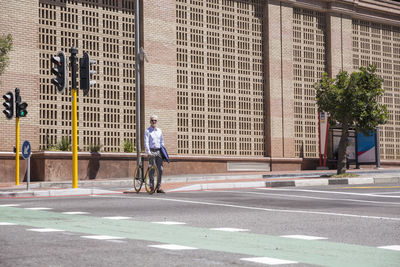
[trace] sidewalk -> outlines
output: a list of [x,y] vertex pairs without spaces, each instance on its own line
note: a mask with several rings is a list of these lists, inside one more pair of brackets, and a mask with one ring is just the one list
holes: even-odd
[[[315,170],[296,171],[290,172],[286,171],[258,172],[241,172],[217,174],[168,176],[163,177],[163,189],[167,192],[210,190],[246,188],[269,187],[290,187],[323,186],[345,184],[383,184],[387,183],[400,185],[400,168],[387,168],[383,169],[352,169],[347,172],[359,175],[357,177],[345,178],[329,178],[328,176],[336,173],[335,170]],[[58,182],[32,182],[28,191],[26,183],[22,183],[18,186],[8,183],[0,183],[0,198],[25,197],[38,197],[61,196],[105,194],[117,194],[133,192],[133,183],[131,178],[124,179],[92,180],[83,180],[78,182],[78,188],[72,189],[72,181]]]

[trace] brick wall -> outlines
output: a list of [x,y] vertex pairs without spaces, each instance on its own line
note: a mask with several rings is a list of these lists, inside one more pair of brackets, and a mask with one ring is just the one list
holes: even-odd
[[[0,78],[0,92],[1,96],[10,91],[14,92],[15,87],[20,88],[20,93],[22,100],[28,103],[28,113],[26,117],[20,119],[20,148],[24,140],[29,140],[33,148],[38,148],[39,140],[39,104],[38,100],[39,92],[39,61],[38,38],[38,18],[37,1],[30,1],[26,0],[16,1],[12,1],[0,0],[1,11],[0,22],[0,35],[12,34],[13,38],[13,49],[9,55],[9,65],[4,74]],[[15,142],[15,118],[11,120],[7,120],[2,112],[0,115],[1,133],[0,151],[7,151],[11,152]],[[0,109],[4,110],[2,104]],[[2,103],[4,98],[1,98]]]

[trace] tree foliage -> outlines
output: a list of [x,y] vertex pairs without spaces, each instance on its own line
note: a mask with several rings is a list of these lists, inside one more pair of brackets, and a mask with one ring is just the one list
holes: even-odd
[[12,50],[13,40],[11,34],[9,34],[5,36],[0,36],[0,75],[2,75],[8,65],[9,60],[8,53]]
[[338,174],[345,172],[346,154],[346,150],[348,143],[348,131],[350,127],[354,127],[358,131],[362,132],[366,134],[375,129],[378,125],[386,123],[388,115],[386,105],[380,104],[378,100],[385,93],[382,87],[383,79],[376,74],[376,67],[371,65],[366,68],[362,67],[356,72],[349,74],[345,71],[340,71],[335,78],[329,78],[328,74],[324,73],[320,81],[315,84],[317,104],[320,110],[329,112],[331,120],[337,121],[342,127],[342,135],[339,143],[338,160]]

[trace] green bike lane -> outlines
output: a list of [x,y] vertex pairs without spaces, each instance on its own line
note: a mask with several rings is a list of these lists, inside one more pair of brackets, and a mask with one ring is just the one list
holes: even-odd
[[142,221],[128,220],[113,220],[87,215],[71,215],[50,211],[29,210],[17,207],[0,206],[0,222],[14,223],[18,225],[41,228],[50,228],[88,235],[104,235],[125,238],[135,240],[142,240],[164,244],[172,244],[193,247],[199,249],[245,255],[253,257],[266,257],[322,266],[399,266],[400,260],[400,252],[373,247],[316,240],[300,240],[275,236],[245,232],[224,232],[203,228],[184,225],[165,225]]

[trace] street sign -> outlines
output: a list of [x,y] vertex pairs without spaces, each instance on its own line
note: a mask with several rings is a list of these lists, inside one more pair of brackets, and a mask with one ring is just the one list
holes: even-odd
[[23,145],[22,146],[22,155],[24,159],[27,159],[27,190],[30,190],[30,160],[31,150],[31,146],[29,142],[30,141],[24,141]]
[[22,148],[22,155],[24,159],[28,159],[30,157],[31,153],[31,146],[29,142],[30,141],[24,141]]

